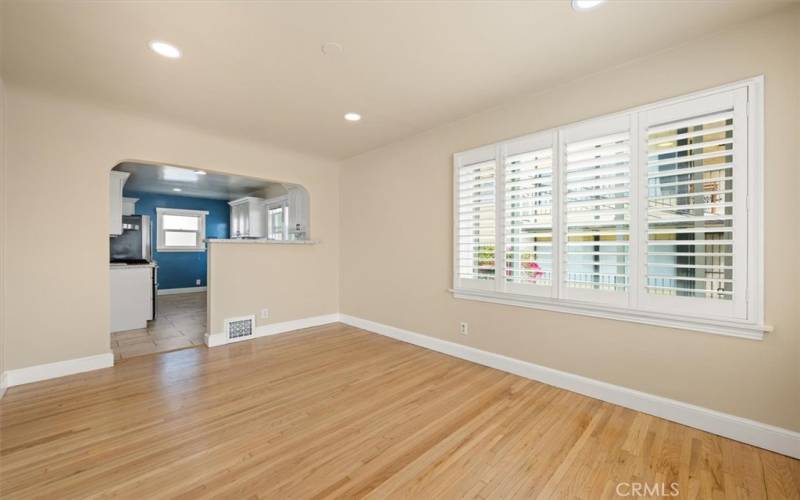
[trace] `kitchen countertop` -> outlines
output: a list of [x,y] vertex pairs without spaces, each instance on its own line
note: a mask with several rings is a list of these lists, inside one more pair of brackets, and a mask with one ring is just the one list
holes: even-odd
[[114,270],[115,269],[121,269],[144,268],[149,268],[156,267],[156,263],[150,262],[152,263],[140,264],[136,264],[114,263],[110,263],[110,269]]
[[279,245],[310,245],[317,244],[319,241],[311,240],[273,240],[261,238],[259,239],[245,239],[241,238],[239,239],[208,239],[206,244],[256,244]]

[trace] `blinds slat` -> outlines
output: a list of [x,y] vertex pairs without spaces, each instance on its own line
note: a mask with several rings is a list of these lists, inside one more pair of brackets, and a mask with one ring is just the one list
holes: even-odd
[[604,176],[615,175],[621,173],[625,173],[629,171],[629,159],[626,155],[625,157],[616,157],[591,160],[587,160],[567,170],[566,178],[571,179],[583,178],[589,176]]
[[659,290],[670,291],[689,292],[701,294],[716,294],[728,296],[732,296],[732,292],[727,291],[709,290],[705,289],[685,288],[672,287],[662,286],[646,285],[647,289]]
[[733,244],[733,240],[648,240],[647,242],[648,246],[713,246],[724,246]]
[[680,193],[664,195],[654,196],[648,196],[649,201],[665,199],[680,198],[690,198],[702,196],[713,196],[731,194],[733,193],[733,190],[719,190],[715,191],[704,191],[689,193]]
[[666,165],[679,164],[691,162],[702,161],[725,157],[734,155],[732,150],[722,150],[694,155],[679,156],[672,158],[653,161],[648,161],[648,167],[651,168]]
[[723,121],[729,120],[733,118],[733,111],[729,110],[710,114],[667,123],[648,127],[647,131],[649,136],[668,131],[684,128],[690,128],[696,126]]
[[665,188],[669,188],[697,184],[707,184],[725,182],[734,180],[732,176],[720,176],[716,177],[713,177],[664,183],[660,182],[657,178],[648,179],[656,182],[653,184],[648,184],[648,188],[649,190]]
[[648,146],[651,146],[666,143],[690,139],[696,137],[709,136],[734,130],[732,125],[727,126],[717,127],[709,129],[703,129],[698,131],[694,131],[666,136],[657,137],[648,140]]
[[652,150],[648,151],[648,156],[658,156],[700,149],[729,145],[733,144],[733,137],[729,138],[721,139],[711,141],[691,143],[664,149]]

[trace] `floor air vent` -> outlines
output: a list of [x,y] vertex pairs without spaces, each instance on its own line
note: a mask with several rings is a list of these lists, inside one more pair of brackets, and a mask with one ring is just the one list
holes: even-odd
[[235,340],[250,337],[252,337],[254,333],[255,323],[255,315],[251,316],[236,318],[225,319],[225,331],[229,340]]

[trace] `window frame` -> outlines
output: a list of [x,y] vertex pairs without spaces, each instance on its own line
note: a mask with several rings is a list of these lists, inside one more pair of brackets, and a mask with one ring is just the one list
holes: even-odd
[[[206,217],[209,213],[208,211],[162,207],[156,207],[157,223],[156,229],[157,233],[157,239],[156,250],[159,252],[206,252]],[[168,230],[163,227],[163,217],[166,215],[186,216],[198,218],[198,230]],[[185,232],[197,234],[197,245],[193,246],[165,246],[165,231]]]
[[[597,117],[458,153],[453,156],[453,287],[450,291],[458,298],[561,312],[761,340],[772,328],[764,323],[763,146],[764,75]],[[646,281],[647,201],[647,148],[646,117],[665,108],[736,91],[745,91],[746,99],[735,106],[735,123],[746,121],[745,157],[747,165],[734,180],[734,203],[741,197],[734,227],[746,227],[736,241],[746,243],[747,249],[734,264],[735,280],[746,276],[746,283],[733,293],[742,303],[731,304],[732,314],[708,313],[702,305],[719,299],[671,297],[660,306],[642,298]],[[630,146],[630,242],[628,264],[629,286],[624,298],[604,299],[607,294],[620,292],[577,293],[565,290],[563,272],[566,229],[562,222],[564,215],[566,141],[578,131],[601,127],[615,120],[629,120]],[[533,293],[507,286],[504,272],[505,260],[505,199],[505,159],[511,146],[526,141],[535,141],[548,136],[553,138],[553,157],[559,160],[553,164],[553,183],[559,187],[553,193],[553,242],[557,257],[553,265],[553,283],[548,293]],[[496,168],[496,237],[495,280],[479,286],[459,277],[458,247],[459,165],[479,152],[493,151]],[[669,304],[681,306],[671,310]]]

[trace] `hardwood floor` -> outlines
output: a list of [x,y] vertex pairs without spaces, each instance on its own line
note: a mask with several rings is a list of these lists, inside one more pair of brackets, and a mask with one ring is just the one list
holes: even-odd
[[339,324],[221,347],[191,349],[126,359],[113,368],[12,388],[0,403],[2,472],[0,494],[4,498],[77,498],[119,496],[125,498],[331,498],[336,497],[403,498],[610,498],[631,492],[636,483],[670,494],[673,482],[683,498],[800,498],[800,461],[586,397]]

